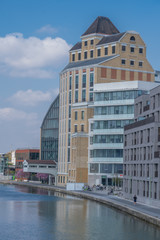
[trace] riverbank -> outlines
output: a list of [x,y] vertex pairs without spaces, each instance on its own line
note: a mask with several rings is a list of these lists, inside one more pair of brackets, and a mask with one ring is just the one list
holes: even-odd
[[1,185],[2,184],[7,184],[16,185],[27,186],[44,189],[52,191],[54,191],[66,194],[77,197],[83,198],[101,203],[118,210],[131,215],[153,225],[160,227],[160,209],[153,207],[145,205],[139,203],[135,204],[132,202],[128,200],[115,196],[105,194],[99,191],[95,192],[81,191],[68,191],[64,188],[53,186],[46,185],[38,183],[28,182],[19,182],[7,180],[4,181],[0,180]]

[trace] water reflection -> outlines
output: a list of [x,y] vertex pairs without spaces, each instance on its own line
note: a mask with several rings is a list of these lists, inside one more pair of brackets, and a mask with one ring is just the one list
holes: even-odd
[[153,226],[145,223],[135,218],[109,208],[104,205],[87,200],[80,199],[72,197],[68,197],[60,193],[49,192],[43,189],[40,189],[27,187],[1,186],[0,184],[0,222],[1,228],[0,235],[0,239],[6,240],[10,239],[17,240],[21,239],[28,240],[73,240],[90,240],[88,239],[95,240],[105,239],[112,240],[160,240],[160,230]]

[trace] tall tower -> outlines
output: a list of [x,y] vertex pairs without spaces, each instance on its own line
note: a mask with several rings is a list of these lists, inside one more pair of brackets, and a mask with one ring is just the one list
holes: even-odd
[[69,53],[69,64],[64,68],[60,74],[60,86],[59,131],[59,143],[58,166],[58,185],[64,185],[68,182],[88,182],[88,140],[89,124],[88,119],[93,118],[93,107],[94,95],[93,97],[94,83],[102,83],[139,80],[144,81],[154,81],[154,71],[146,58],[146,47],[144,42],[138,33],[131,31],[120,33],[118,30],[108,18],[104,17],[98,17],[91,25],[81,37],[81,42],[76,43],[71,49]]

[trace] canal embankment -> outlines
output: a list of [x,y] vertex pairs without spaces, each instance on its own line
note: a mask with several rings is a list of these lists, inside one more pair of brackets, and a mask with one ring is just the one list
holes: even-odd
[[69,191],[64,188],[58,187],[51,185],[52,186],[31,182],[19,182],[7,180],[4,181],[0,180],[1,185],[2,184],[7,184],[16,185],[27,186],[31,187],[44,189],[61,193],[73,196],[90,200],[100,203],[104,204],[117,210],[128,214],[133,216],[146,222],[154,225],[160,227],[160,209],[138,203],[134,204],[133,202],[122,198],[123,197],[112,196],[114,195],[108,195],[101,192],[76,191]]

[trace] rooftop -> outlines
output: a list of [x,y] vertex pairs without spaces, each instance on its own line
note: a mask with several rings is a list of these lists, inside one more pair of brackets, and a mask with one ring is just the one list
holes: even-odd
[[110,20],[109,18],[101,16],[98,16],[95,21],[91,24],[84,34],[81,35],[84,36],[92,34],[101,34],[110,35],[114,34],[119,33],[119,31]]

